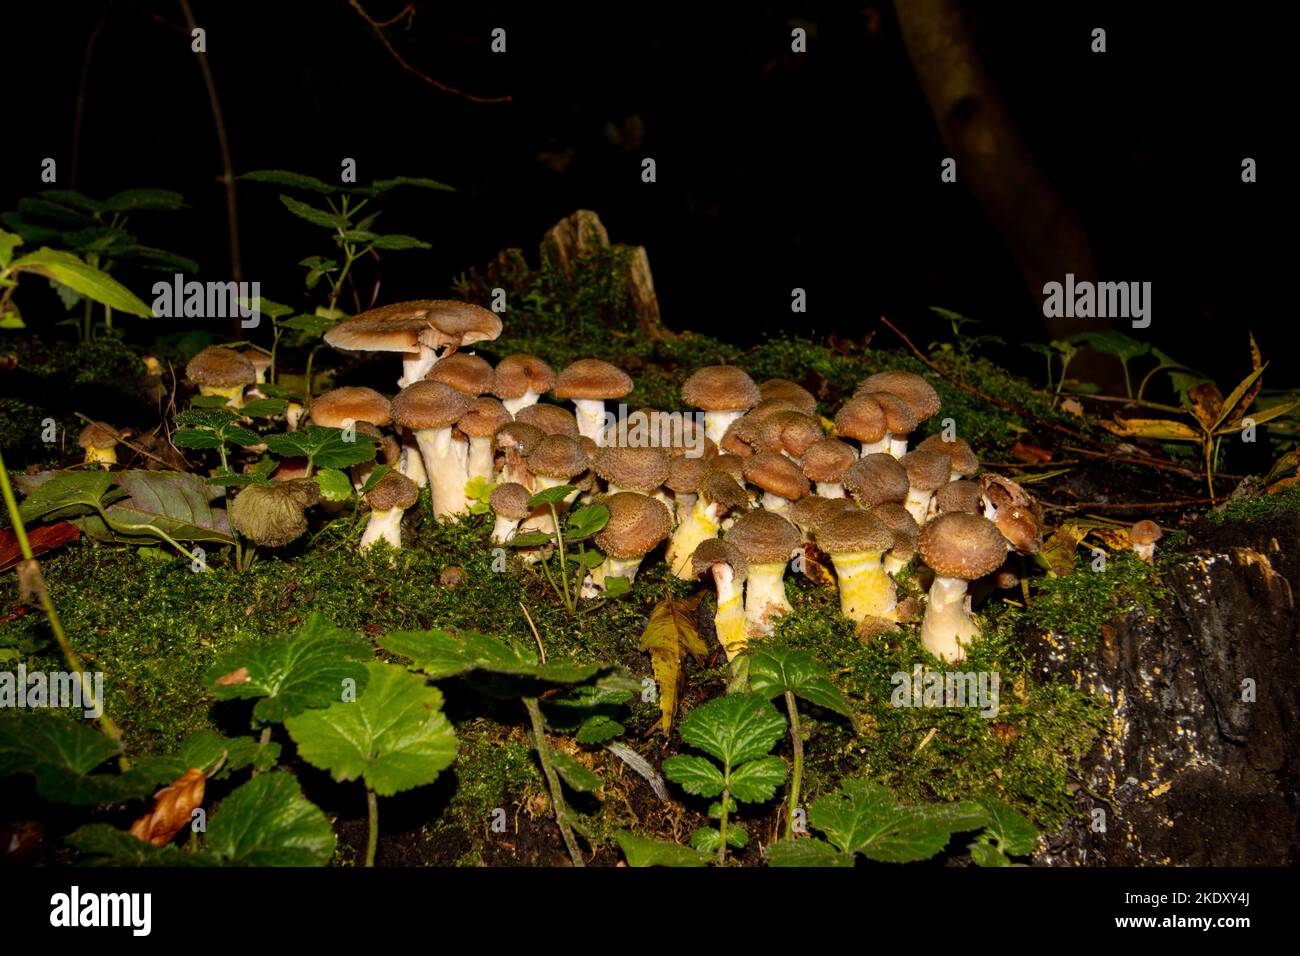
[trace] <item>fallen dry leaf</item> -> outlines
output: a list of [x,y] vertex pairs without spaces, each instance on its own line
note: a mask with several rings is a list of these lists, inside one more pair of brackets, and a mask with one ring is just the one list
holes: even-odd
[[[27,536],[34,555],[38,556],[44,553],[76,540],[80,537],[80,530],[68,522],[56,522],[29,530]],[[17,565],[22,559],[22,554],[15,532],[11,529],[0,530],[0,573]]]
[[1010,450],[1011,455],[1018,461],[1029,464],[1045,464],[1051,461],[1053,452],[1031,445],[1017,441],[1012,446]]
[[166,846],[182,828],[190,822],[193,810],[201,805],[205,792],[206,776],[201,769],[191,768],[175,781],[157,792],[154,797],[154,808],[133,823],[129,832],[139,839],[158,847]]
[[682,661],[688,653],[701,665],[707,658],[710,651],[699,635],[689,608],[683,601],[668,597],[657,603],[651,613],[647,625],[640,638],[638,648],[651,654],[652,667],[658,687],[658,697],[662,718],[661,725],[666,735],[670,731],[676,710],[683,678]]
[[247,667],[241,667],[231,672],[215,679],[214,684],[221,686],[227,686],[247,683],[250,679],[249,673]]

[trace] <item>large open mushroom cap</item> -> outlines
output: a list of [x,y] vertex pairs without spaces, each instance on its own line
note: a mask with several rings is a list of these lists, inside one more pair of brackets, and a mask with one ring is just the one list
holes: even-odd
[[794,551],[801,544],[801,536],[795,525],[781,515],[760,509],[746,512],[738,518],[726,536],[726,540],[736,547],[751,565],[781,563],[788,561]]
[[482,356],[466,353],[456,353],[443,359],[433,366],[425,376],[426,380],[442,382],[472,397],[476,397],[491,390],[494,380],[494,372],[492,367]]
[[457,421],[457,427],[467,436],[477,438],[494,436],[502,426],[512,422],[511,414],[499,400],[486,396],[482,396],[472,400],[469,410]]
[[696,494],[703,475],[706,469],[707,461],[704,457],[690,457],[679,455],[670,458],[668,476],[663,484],[676,495]]
[[596,545],[610,557],[624,560],[642,557],[667,538],[672,530],[672,518],[667,506],[657,499],[634,492],[621,492],[603,497],[600,501],[610,511],[606,526],[595,536]]
[[885,418],[886,430],[893,435],[908,435],[917,428],[922,418],[905,400],[889,392],[865,392],[857,394],[851,401],[863,399],[874,401],[880,408]]
[[833,500],[814,494],[809,494],[794,502],[786,514],[789,519],[801,528],[810,531],[816,527],[820,519],[820,515],[828,503]]
[[587,453],[576,439],[563,435],[547,435],[526,458],[527,469],[535,475],[554,479],[567,480],[580,474],[589,467],[589,459]]
[[709,411],[732,411],[752,408],[763,399],[757,385],[747,373],[735,366],[714,365],[701,368],[686,379],[681,388],[681,397],[686,404]]
[[412,384],[401,390],[392,402],[392,420],[401,426],[414,431],[445,428],[452,425],[469,410],[471,399],[463,393],[441,382],[424,380]]
[[803,471],[806,477],[813,481],[835,483],[840,482],[844,474],[858,459],[856,451],[849,445],[840,439],[832,437],[824,437],[809,446],[803,454]]
[[530,513],[529,502],[531,494],[524,486],[514,482],[503,482],[494,488],[489,498],[489,504],[493,512],[498,516],[514,520],[522,520],[528,517]]
[[960,512],[950,512],[933,518],[923,526],[918,537],[918,547],[923,561],[939,576],[973,580],[991,573],[1001,565],[1007,553],[1007,542],[994,524],[981,516]]
[[600,400],[624,397],[633,390],[633,381],[627,373],[610,363],[594,358],[576,360],[561,371],[555,380],[554,393],[558,398],[585,400]]
[[957,438],[947,442],[940,433],[928,437],[919,443],[914,450],[942,454],[949,458],[951,470],[962,476],[972,475],[979,467],[978,458],[965,440]]
[[884,411],[873,395],[853,397],[842,406],[835,416],[834,424],[838,434],[868,444],[881,441],[888,430]]
[[746,481],[766,491],[790,500],[796,500],[809,493],[809,482],[798,465],[784,456],[771,452],[763,451],[745,460],[743,473]]
[[949,482],[937,490],[935,497],[935,503],[940,513],[955,512],[980,513],[983,490],[979,482],[967,480],[958,480]]
[[659,488],[669,477],[669,458],[665,451],[657,447],[599,447],[590,461],[592,470],[608,483],[620,489],[648,492]]
[[255,383],[256,377],[255,368],[248,358],[236,351],[228,348],[213,346],[202,350],[186,364],[186,377],[196,385],[218,388],[227,388]]
[[904,506],[894,503],[885,503],[871,507],[868,512],[888,529],[893,536],[893,544],[891,551],[895,556],[905,560],[910,558],[915,551],[920,529],[916,521]]
[[419,491],[418,486],[409,478],[394,469],[388,472],[373,485],[365,495],[366,501],[374,511],[386,511],[396,508],[404,510],[409,508],[417,502]]
[[524,455],[530,454],[545,436],[545,432],[533,425],[516,420],[502,425],[495,431],[495,446],[502,451],[514,451]]
[[714,565],[723,564],[731,567],[733,574],[733,582],[737,585],[743,583],[747,576],[748,564],[745,558],[736,547],[724,539],[714,537],[703,540],[696,548],[691,557],[693,576],[698,578],[709,574]]
[[829,555],[865,552],[881,552],[891,549],[895,542],[895,536],[881,520],[869,511],[855,509],[843,510],[818,524],[816,536],[818,547]]
[[909,488],[907,471],[899,461],[884,452],[865,456],[852,464],[843,474],[841,482],[846,490],[861,503],[868,506],[888,502],[902,502],[906,499]]
[[578,424],[574,415],[568,410],[557,405],[538,403],[519,410],[515,417],[517,421],[531,425],[550,435],[561,435],[576,439],[579,434]]
[[899,460],[906,472],[910,489],[932,492],[948,483],[950,475],[950,461],[945,455],[918,450],[914,450],[905,455]]
[[915,373],[897,370],[890,370],[873,374],[860,382],[855,394],[878,392],[890,393],[905,401],[915,412],[920,420],[928,419],[940,410],[941,405],[939,396],[933,387],[923,378]]
[[446,347],[452,350],[474,342],[496,339],[503,328],[497,314],[472,304],[453,300],[414,300],[383,306],[360,314],[337,325],[325,334],[325,341],[334,348],[355,351],[387,351],[408,352],[415,351],[422,345],[433,348]]
[[325,392],[313,399],[310,411],[311,423],[325,427],[342,428],[350,422],[367,422],[376,426],[388,425],[391,420],[391,403],[379,391],[366,387],[347,386]]
[[490,390],[501,399],[517,399],[522,397],[529,391],[539,394],[549,391],[556,385],[556,374],[550,365],[534,355],[520,353],[507,356],[499,362],[494,371],[494,379]]
[[795,382],[783,379],[769,379],[758,386],[762,400],[777,399],[788,402],[793,409],[808,415],[816,415],[816,400],[812,393]]

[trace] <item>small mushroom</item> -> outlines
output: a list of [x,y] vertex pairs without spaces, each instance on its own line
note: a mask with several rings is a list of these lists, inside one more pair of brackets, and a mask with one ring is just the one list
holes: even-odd
[[872,453],[853,463],[843,474],[841,482],[845,490],[860,506],[869,507],[887,502],[902,503],[906,500],[909,490],[908,473],[904,466],[887,453]]
[[882,567],[891,577],[895,576],[910,562],[916,551],[919,527],[908,511],[903,506],[893,503],[884,503],[871,508],[870,513],[882,523],[893,535],[893,545],[882,559]]
[[[468,479],[480,478],[486,482],[491,482],[494,474],[495,454],[495,439],[497,432],[511,421],[510,414],[499,400],[484,396],[473,399],[468,410],[457,422],[457,428],[467,436],[469,444],[467,467]],[[438,367],[447,364],[443,361]]]
[[229,508],[229,518],[233,529],[259,546],[280,547],[294,541],[307,530],[306,509],[320,501],[319,487],[313,478],[298,478],[274,483],[248,485],[235,497]]
[[978,470],[979,464],[978,459],[967,442],[962,439],[945,440],[940,433],[928,437],[918,444],[916,450],[942,454],[947,457],[950,463],[949,482],[955,482],[972,475]]
[[1137,521],[1131,528],[1129,535],[1133,551],[1142,561],[1153,565],[1156,542],[1163,536],[1162,529],[1155,522],[1148,519]]
[[548,435],[561,435],[575,439],[582,437],[575,416],[566,409],[556,405],[538,403],[522,409],[515,416],[516,421],[533,426]]
[[639,567],[646,555],[667,538],[672,528],[672,520],[667,507],[659,500],[633,492],[621,492],[601,499],[609,512],[608,522],[595,536],[596,545],[606,554],[605,560],[593,570],[590,576],[590,584],[602,590],[608,578],[623,577],[632,583]]
[[[312,401],[310,419],[313,424],[325,427],[344,429],[352,427],[355,432],[368,435],[382,444],[382,435],[377,428],[391,424],[391,405],[388,399],[375,390],[364,387],[342,387],[325,392]],[[371,461],[352,466],[351,474],[354,485],[359,489],[368,478],[375,464]]]
[[85,451],[84,461],[88,464],[97,464],[106,470],[117,461],[116,446],[120,440],[120,434],[108,424],[101,422],[91,422],[81,430],[78,437],[78,445]]
[[697,488],[696,500],[688,515],[678,517],[678,524],[666,549],[665,558],[675,576],[684,580],[691,578],[691,556],[702,541],[717,536],[724,518],[730,512],[747,508],[750,502],[743,488],[725,471],[707,467],[701,474]]
[[530,515],[529,505],[530,491],[522,485],[514,482],[506,482],[497,485],[492,491],[489,502],[495,518],[491,539],[494,544],[506,544],[513,535],[520,522]]
[[536,356],[525,354],[514,354],[506,357],[496,366],[491,391],[497,396],[512,415],[517,415],[521,409],[537,403],[540,396],[554,388],[556,380],[556,374],[550,365]]
[[499,475],[499,481],[518,483],[529,489],[534,487],[533,478],[526,465],[526,458],[545,437],[545,433],[533,425],[517,421],[504,424],[497,429],[494,437],[495,447],[502,456],[502,465]]
[[418,381],[402,389],[391,404],[393,421],[414,433],[431,489],[433,511],[436,516],[453,516],[466,513],[465,486],[468,480],[468,447],[466,442],[453,438],[452,427],[470,408],[470,398],[441,382]]
[[918,524],[923,523],[929,514],[931,502],[935,492],[949,481],[950,467],[949,459],[944,455],[917,449],[903,456],[900,461],[907,473],[909,488],[904,505]]
[[[907,371],[891,370],[871,375],[859,384],[856,394],[885,393],[903,400],[914,412],[916,425],[934,416],[940,409],[940,399],[933,387],[919,375]],[[907,451],[907,433],[894,433],[891,427],[890,452],[895,458],[901,458]]]
[[685,404],[705,411],[705,436],[720,444],[724,434],[733,421],[763,400],[759,389],[747,373],[735,366],[714,365],[701,368],[688,377],[681,387],[681,398]]
[[868,617],[895,620],[897,603],[894,582],[883,569],[882,558],[885,552],[894,546],[895,538],[889,529],[871,512],[856,509],[833,516],[818,526],[817,543],[820,549],[830,556],[836,570],[843,616],[856,622]]
[[1007,542],[993,523],[980,516],[961,512],[952,512],[935,517],[921,528],[918,544],[922,559],[936,574],[930,589],[921,634],[922,643],[931,654],[950,663],[963,660],[968,646],[980,633],[978,622],[971,616],[967,591],[969,582],[995,572],[1002,563],[1007,553]]
[[425,380],[442,382],[471,397],[476,398],[491,390],[494,380],[494,373],[491,365],[483,357],[470,353],[458,352],[441,360],[429,370],[425,376]]
[[762,505],[766,510],[785,515],[791,503],[805,496],[809,491],[809,482],[798,465],[782,455],[767,451],[763,451],[745,460],[743,472],[746,482],[763,491]]
[[255,382],[256,372],[251,362],[243,355],[232,349],[214,346],[203,349],[186,364],[186,376],[190,381],[199,386],[200,394],[206,396],[220,396],[227,399],[227,405],[236,408],[242,407],[243,392],[246,386]]
[[590,438],[602,447],[606,442],[605,400],[625,397],[634,389],[632,379],[626,372],[605,361],[589,358],[575,361],[560,372],[556,379],[553,391],[556,397],[573,400],[580,435]]
[[957,511],[975,514],[981,513],[981,501],[984,490],[980,482],[961,479],[949,482],[935,492],[934,505],[939,514]]
[[801,544],[799,531],[789,520],[771,511],[753,510],[740,516],[724,538],[741,552],[748,565],[745,605],[746,628],[751,637],[766,636],[774,629],[774,618],[789,612],[792,608],[785,594],[784,573],[787,563]]
[[[544,489],[568,484],[586,471],[590,464],[589,456],[579,441],[563,435],[548,435],[541,440],[526,460],[527,470],[533,475],[537,488]],[[540,507],[522,530],[539,531],[550,534],[556,529],[549,507]],[[565,500],[569,501],[579,493],[575,490]]]
[[366,551],[381,539],[394,549],[401,549],[401,523],[405,511],[416,503],[420,491],[414,482],[397,471],[389,471],[363,496],[372,509],[359,546],[361,551]]
[[842,498],[846,494],[842,483],[845,472],[858,460],[857,452],[847,443],[838,438],[827,437],[819,440],[808,447],[804,453],[802,466],[804,474],[809,480],[816,482],[816,494],[826,498]]
[[597,449],[591,458],[591,467],[594,473],[605,481],[608,493],[613,494],[623,491],[633,491],[652,496],[661,496],[661,487],[668,478],[670,472],[669,457],[663,449],[656,447],[627,447],[605,446]]
[[699,579],[707,573],[712,577],[717,593],[717,605],[714,617],[715,632],[730,662],[747,646],[748,638],[743,601],[743,589],[747,574],[747,561],[735,546],[720,538],[709,538],[700,543],[691,556],[691,575]]

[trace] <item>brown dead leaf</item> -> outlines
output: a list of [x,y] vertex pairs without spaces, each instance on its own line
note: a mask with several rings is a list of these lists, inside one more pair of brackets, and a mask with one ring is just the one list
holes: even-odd
[[701,666],[709,655],[708,647],[698,634],[691,611],[685,602],[668,596],[657,603],[651,613],[646,627],[639,640],[639,650],[650,652],[653,672],[658,686],[658,697],[662,718],[661,725],[666,735],[670,731],[677,707],[684,676],[682,662],[688,653]]
[[1128,529],[1114,526],[1099,526],[1091,529],[1090,533],[1101,541],[1104,545],[1112,550],[1119,551],[1128,550],[1131,546]]
[[1189,389],[1187,396],[1188,408],[1199,423],[1207,430],[1212,429],[1218,421],[1222,412],[1224,403],[1222,394],[1213,382],[1206,382]]
[[233,671],[215,679],[214,683],[219,686],[227,686],[248,683],[250,679],[250,675],[247,667],[241,667]]
[[1042,558],[1046,560],[1050,573],[1055,576],[1061,576],[1069,573],[1073,568],[1077,547],[1087,534],[1089,529],[1075,522],[1066,521],[1050,537],[1043,545],[1040,553]]
[[1244,416],[1259,393],[1262,387],[1262,373],[1264,366],[1258,346],[1251,333],[1250,341],[1253,381],[1248,377],[1247,381],[1251,383],[1240,396],[1236,396],[1230,407],[1222,417],[1221,421],[1234,421]]
[[798,569],[814,584],[820,587],[836,587],[836,579],[827,565],[828,559],[811,541],[802,546],[802,554],[798,561]]
[[[66,520],[37,527],[26,532],[34,557],[44,553],[76,540],[80,537],[80,530]],[[2,529],[0,533],[0,573],[20,563],[22,552],[13,529]]]
[[193,810],[201,805],[205,792],[206,776],[201,769],[191,768],[171,784],[158,791],[154,797],[154,808],[134,822],[129,832],[134,836],[157,847],[166,846],[182,828],[190,822]]
[[1084,410],[1082,405],[1076,398],[1067,398],[1062,401],[1061,406],[1062,411],[1080,418],[1084,418]]
[[1011,455],[1018,461],[1028,464],[1045,464],[1051,461],[1053,452],[1031,445],[1017,441],[1012,446],[1010,450]]

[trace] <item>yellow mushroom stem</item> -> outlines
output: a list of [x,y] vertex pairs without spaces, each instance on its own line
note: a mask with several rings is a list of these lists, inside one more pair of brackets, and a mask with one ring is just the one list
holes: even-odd
[[244,384],[225,387],[200,385],[200,394],[204,396],[219,396],[227,399],[227,405],[234,408],[241,408],[243,403]]
[[692,556],[697,546],[704,541],[717,536],[719,529],[717,518],[718,507],[706,501],[701,496],[696,502],[690,513],[677,527],[670,540],[665,553],[665,559],[675,576],[683,580],[690,580],[692,576]]
[[716,634],[730,662],[747,647],[748,637],[743,602],[743,588],[735,579],[734,569],[726,563],[715,563],[711,568],[717,591],[717,608],[714,618]]
[[869,616],[897,621],[897,601],[894,583],[882,566],[882,551],[864,551],[832,554],[831,558],[837,573],[842,615],[858,623]]
[[750,637],[758,637],[770,635],[774,627],[773,618],[789,612],[793,609],[786,597],[783,578],[786,562],[774,563],[750,564],[749,568],[745,600],[745,617]]
[[115,445],[107,447],[97,447],[92,444],[85,447],[85,464],[97,464],[106,469],[118,461]]

